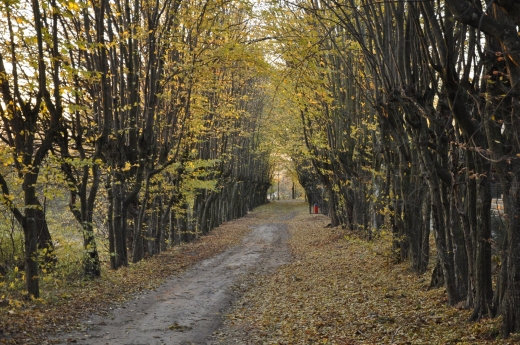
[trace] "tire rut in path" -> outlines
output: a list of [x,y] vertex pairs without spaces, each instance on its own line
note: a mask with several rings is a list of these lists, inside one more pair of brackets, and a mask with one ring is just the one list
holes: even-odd
[[245,236],[241,244],[231,248],[216,256],[201,262],[182,274],[167,281],[156,290],[139,296],[106,316],[93,315],[89,320],[84,321],[86,330],[79,334],[67,334],[60,336],[61,344],[67,343],[67,339],[74,339],[75,344],[141,345],[178,344],[212,344],[211,335],[221,326],[223,315],[237,296],[231,289],[239,277],[251,271],[260,270],[264,272],[272,270],[290,260],[290,256],[287,244],[288,236],[287,226],[283,222],[291,219],[295,214],[287,214],[271,222],[255,226],[250,234]]

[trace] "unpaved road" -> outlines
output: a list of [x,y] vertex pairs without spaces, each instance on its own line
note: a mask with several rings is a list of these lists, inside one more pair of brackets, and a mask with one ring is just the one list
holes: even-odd
[[84,322],[85,332],[62,334],[57,340],[59,344],[107,344],[111,345],[214,344],[211,335],[222,325],[222,318],[236,296],[233,287],[240,277],[248,273],[259,271],[268,272],[290,260],[290,256],[287,245],[288,235],[287,227],[284,223],[295,215],[289,212],[279,214],[252,229],[252,232],[246,235],[242,243],[210,259],[201,262],[181,275],[169,280],[157,289],[139,296],[125,305],[104,316],[93,315]]

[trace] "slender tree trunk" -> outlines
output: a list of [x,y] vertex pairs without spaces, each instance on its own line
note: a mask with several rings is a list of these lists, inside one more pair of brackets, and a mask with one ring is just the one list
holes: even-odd
[[121,180],[117,180],[112,186],[113,199],[112,197],[113,209],[113,216],[112,220],[113,224],[114,240],[114,269],[128,265],[127,251],[126,246],[126,212],[123,208],[123,183]]
[[25,270],[26,288],[29,295],[35,298],[39,298],[40,295],[39,286],[38,251],[37,242],[38,225],[36,221],[37,217],[35,207],[34,209],[34,202],[36,199],[34,192],[26,191],[25,194],[25,204],[32,207],[26,207],[24,218],[22,225],[24,232],[24,236],[25,240],[24,244],[25,258]]
[[114,204],[115,198],[113,190],[112,179],[110,175],[107,178],[107,186],[106,186],[108,198],[108,210],[107,215],[108,223],[107,221],[109,240],[109,247],[110,265],[111,269],[116,269],[118,268],[116,260],[115,240],[114,221]]
[[422,238],[421,236],[422,241],[420,253],[420,258],[417,264],[417,273],[424,273],[427,269],[429,261],[430,255],[430,239],[431,217],[431,205],[429,195],[426,191],[422,203]]

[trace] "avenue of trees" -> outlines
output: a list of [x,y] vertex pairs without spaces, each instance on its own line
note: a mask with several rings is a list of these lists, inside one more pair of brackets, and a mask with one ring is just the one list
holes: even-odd
[[[0,3],[0,118],[0,177],[2,216],[2,274],[16,266],[23,270],[27,294],[38,298],[40,276],[60,260],[48,224],[48,211],[72,214],[83,243],[83,269],[86,277],[100,276],[100,259],[96,234],[102,230],[108,240],[110,268],[115,269],[160,252],[170,245],[190,240],[228,220],[243,216],[247,211],[264,202],[270,183],[269,151],[260,148],[260,123],[267,100],[264,90],[267,67],[258,44],[249,44],[255,38],[251,30],[252,6],[244,1],[122,0],[66,1],[6,1]],[[102,229],[96,227],[93,218],[103,215]],[[17,243],[23,243],[23,255],[16,255]],[[63,202],[52,201],[59,194]]]
[[[60,261],[48,222],[47,203],[72,215],[83,243],[83,272],[88,278],[100,275],[99,233],[107,235],[110,268],[115,269],[163,251],[167,246],[193,239],[265,202],[273,177],[273,158],[289,157],[311,205],[315,203],[330,217],[331,225],[352,229],[372,240],[385,230],[391,234],[395,262],[410,262],[411,270],[423,275],[433,263],[432,287],[445,287],[449,304],[473,309],[472,320],[502,315],[502,337],[520,331],[520,41],[520,4],[510,0],[475,1],[465,0],[401,1],[357,0],[276,0],[255,2],[243,0],[77,0],[1,0],[0,5],[0,162],[1,241],[15,243],[16,233],[23,242],[23,266],[27,293],[38,298],[41,267],[51,267]],[[19,263],[1,244],[5,272]],[[501,199],[504,206],[492,211],[492,200]],[[50,202],[57,192],[66,202]],[[429,248],[433,236],[436,248]]]
[[[279,59],[287,72],[283,87],[290,96],[285,98],[286,108],[302,125],[304,146],[291,148],[301,183],[309,195],[317,195],[315,190],[323,188],[326,198],[322,205],[330,216],[332,225],[356,230],[371,238],[384,228],[392,233],[396,261],[410,260],[412,271],[423,274],[431,260],[436,264],[432,277],[432,286],[445,286],[449,305],[461,304],[473,310],[472,320],[503,315],[502,336],[520,331],[520,138],[520,37],[518,32],[520,5],[513,1],[447,1],[294,0],[272,10],[270,20],[274,37],[279,37]],[[503,208],[491,212],[492,198],[503,198]],[[436,255],[430,258],[429,235],[435,236]],[[496,267],[497,283],[491,279]]]

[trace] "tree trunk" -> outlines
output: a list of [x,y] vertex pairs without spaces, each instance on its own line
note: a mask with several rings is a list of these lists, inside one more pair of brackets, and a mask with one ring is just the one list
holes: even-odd
[[476,215],[477,213],[476,236],[475,281],[476,285],[475,288],[476,292],[474,302],[475,308],[470,320],[477,320],[486,315],[493,317],[496,310],[492,303],[493,299],[491,268],[491,221],[490,217],[491,201],[491,194],[489,178],[491,174],[491,163],[483,158],[477,157],[476,169],[478,176],[476,179],[477,192]]
[[95,241],[93,224],[92,213],[88,214],[83,225],[84,249],[85,251],[83,261],[84,272],[87,277],[91,278],[100,277],[101,273],[101,269],[99,257],[97,249],[96,241]]
[[503,316],[502,333],[503,337],[508,337],[510,333],[520,332],[520,254],[520,222],[520,164],[513,162],[512,177],[509,183],[507,183],[504,189],[504,204],[508,222],[507,245],[503,265],[507,266],[507,275],[503,283],[505,287],[500,307],[501,312]]
[[111,201],[113,204],[113,216],[112,223],[113,221],[114,245],[114,265],[114,270],[122,266],[127,266],[128,262],[126,244],[126,212],[123,208],[123,190],[122,181],[117,181],[112,185],[113,197]]
[[466,299],[469,292],[469,287],[468,283],[469,279],[468,264],[468,257],[466,252],[464,232],[461,225],[460,218],[457,212],[453,198],[453,192],[450,198],[450,228],[451,232],[449,235],[452,239],[452,245],[454,257],[455,272],[456,282],[461,299]]
[[455,271],[453,253],[450,249],[447,241],[449,230],[445,227],[449,225],[449,220],[446,219],[445,209],[443,201],[443,196],[439,179],[437,175],[435,167],[427,147],[425,146],[428,141],[428,134],[425,127],[425,120],[422,120],[420,125],[418,138],[420,143],[418,147],[424,169],[427,173],[427,179],[430,191],[430,195],[432,203],[432,210],[433,224],[435,231],[435,240],[438,253],[437,253],[442,269],[448,296],[449,305],[454,305],[461,300],[455,277]]
[[26,208],[22,225],[24,233],[25,243],[24,241],[25,261],[25,269],[26,289],[29,295],[35,298],[39,298],[40,294],[39,289],[38,251],[37,242],[38,225],[36,221],[37,217],[34,205],[35,196],[34,193],[25,191],[25,203],[27,207]]
[[430,239],[431,217],[431,204],[429,200],[429,195],[426,191],[422,203],[422,228],[421,230],[422,234],[421,239],[422,241],[419,259],[417,262],[416,273],[424,273],[426,270],[429,262],[430,254]]
[[427,197],[428,193],[422,181],[416,181],[413,188],[412,196],[406,204],[407,209],[406,209],[404,214],[406,227],[409,238],[409,241],[412,264],[412,268],[416,273],[421,274],[425,272],[429,261],[429,251],[430,217],[429,213],[431,212],[430,204]]

